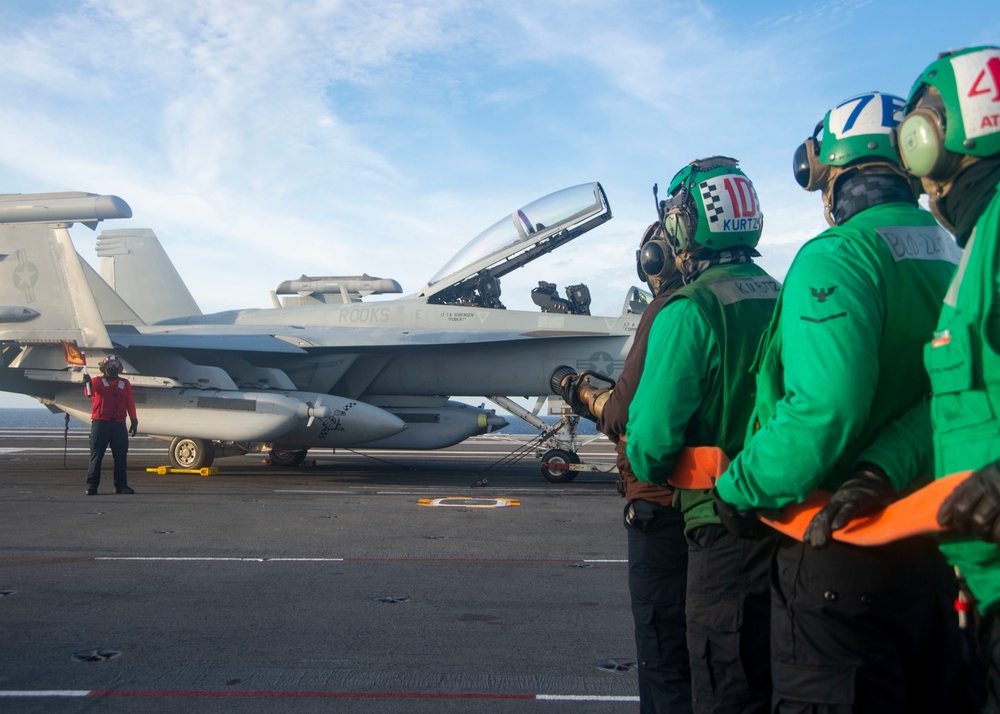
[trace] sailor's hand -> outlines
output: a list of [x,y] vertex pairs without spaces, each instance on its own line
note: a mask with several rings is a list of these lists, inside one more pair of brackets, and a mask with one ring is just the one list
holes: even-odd
[[978,470],[956,488],[942,503],[937,514],[937,520],[940,525],[977,538],[1000,545],[1000,462],[994,462]]
[[138,421],[134,419],[130,421],[129,434],[133,437],[135,437],[137,433]]
[[92,381],[92,379],[89,374],[90,373],[84,372],[83,375],[83,380],[86,385],[90,385]]
[[739,538],[751,540],[756,540],[762,537],[766,532],[767,526],[762,523],[753,512],[739,512],[735,506],[723,500],[717,490],[713,490],[715,512],[726,529],[731,534]]
[[873,513],[890,504],[896,498],[895,490],[890,480],[883,470],[874,464],[862,463],[857,465],[855,472],[831,497],[827,504],[811,521],[804,534],[804,541],[816,548],[825,548],[831,541],[833,532],[846,526],[852,519]]

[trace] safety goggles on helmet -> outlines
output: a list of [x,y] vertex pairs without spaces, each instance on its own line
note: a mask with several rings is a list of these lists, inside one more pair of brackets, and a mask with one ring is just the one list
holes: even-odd
[[122,362],[115,354],[109,354],[104,357],[99,366],[102,371],[107,371],[109,370],[117,372],[121,372],[122,368]]

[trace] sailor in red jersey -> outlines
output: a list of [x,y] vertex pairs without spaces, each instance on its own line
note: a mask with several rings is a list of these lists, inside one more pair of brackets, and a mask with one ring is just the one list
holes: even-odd
[[[90,460],[87,478],[86,495],[97,495],[101,474],[101,465],[108,446],[110,444],[114,461],[114,485],[116,494],[131,494],[135,492],[127,485],[127,455],[129,434],[136,436],[138,423],[130,381],[119,376],[122,369],[122,362],[115,354],[108,354],[98,365],[103,376],[94,381],[85,373],[85,394],[92,399],[90,446]],[[125,425],[126,414],[131,422],[127,431]]]

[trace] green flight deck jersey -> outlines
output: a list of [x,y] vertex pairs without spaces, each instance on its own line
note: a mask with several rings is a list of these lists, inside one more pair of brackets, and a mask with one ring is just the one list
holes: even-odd
[[[977,222],[965,249],[965,254],[946,297],[936,332],[923,352],[932,387],[931,414],[933,433],[935,476],[939,478],[959,471],[974,470],[1000,459],[1000,189],[998,185],[997,192]],[[996,608],[1000,598],[1000,549],[994,544],[970,538],[962,538],[944,533],[941,540],[941,550],[951,564],[958,566],[983,611]]]
[[912,409],[931,390],[920,354],[936,325],[943,298],[962,252],[929,212],[907,203],[886,203],[863,210],[839,226],[833,226],[802,247],[789,269],[772,323],[761,342],[756,361],[757,383],[756,405],[744,449],[716,483],[720,497],[742,511],[758,508],[774,509],[803,500],[817,487],[833,491],[851,475],[859,453],[872,442],[885,425]]
[[[753,263],[727,263],[709,267],[699,277],[672,295],[652,325],[644,370],[629,410],[627,429],[627,456],[638,479],[662,485],[670,476],[683,447],[717,446],[733,459],[743,446],[747,421],[753,405],[753,376],[750,370],[757,344],[769,322],[781,284]],[[718,523],[711,491],[677,489],[672,503],[684,512],[686,532],[706,523]]]

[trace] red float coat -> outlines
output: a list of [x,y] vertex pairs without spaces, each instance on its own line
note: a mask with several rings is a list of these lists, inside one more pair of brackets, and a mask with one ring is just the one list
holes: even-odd
[[92,395],[92,409],[91,420],[112,421],[124,423],[127,415],[132,421],[138,421],[130,382],[126,379],[120,377],[113,381],[102,376],[91,381],[90,388]]

